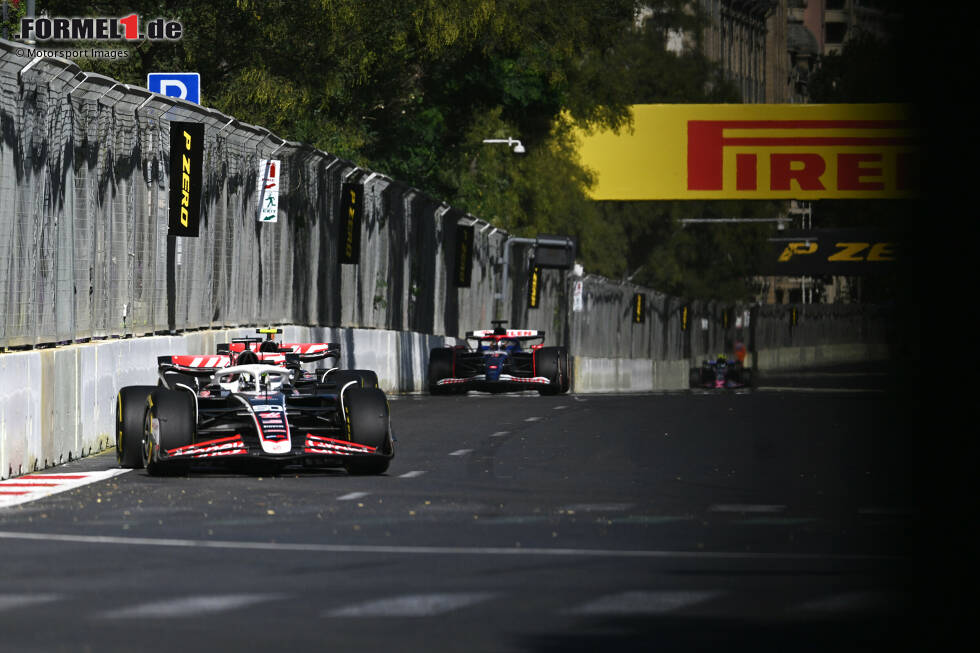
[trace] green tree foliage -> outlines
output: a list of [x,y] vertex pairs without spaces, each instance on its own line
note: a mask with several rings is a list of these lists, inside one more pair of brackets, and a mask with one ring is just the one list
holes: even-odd
[[601,208],[607,222],[617,225],[627,245],[621,253],[622,265],[607,273],[678,296],[703,299],[750,300],[755,292],[750,280],[757,270],[767,247],[767,238],[774,227],[769,223],[684,223],[686,219],[753,219],[773,217],[778,212],[780,203],[767,201],[672,201],[668,202],[601,202]]

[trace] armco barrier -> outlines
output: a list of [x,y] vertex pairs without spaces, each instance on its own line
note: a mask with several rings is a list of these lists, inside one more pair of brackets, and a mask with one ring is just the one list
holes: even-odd
[[573,389],[578,393],[648,392],[686,389],[688,385],[690,364],[689,360],[659,361],[648,359],[595,358],[575,356],[573,367]]

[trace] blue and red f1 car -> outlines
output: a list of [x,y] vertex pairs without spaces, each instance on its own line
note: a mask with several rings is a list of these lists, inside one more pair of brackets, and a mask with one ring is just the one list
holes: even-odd
[[714,359],[704,360],[701,367],[692,368],[690,375],[690,388],[708,388],[713,389],[750,387],[752,382],[752,370],[748,368],[739,360],[730,361],[725,355],[721,354]]
[[[431,394],[465,394],[469,389],[493,393],[536,390],[541,394],[557,394],[569,392],[570,384],[569,354],[564,346],[543,347],[545,331],[505,329],[502,321],[493,321],[494,329],[466,332],[466,344],[434,349],[430,351],[428,371],[428,386]],[[541,341],[525,349],[524,345],[530,341]]]

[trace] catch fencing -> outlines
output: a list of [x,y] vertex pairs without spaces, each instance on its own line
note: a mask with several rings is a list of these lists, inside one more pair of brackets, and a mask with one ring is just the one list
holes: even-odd
[[[550,344],[566,344],[576,356],[681,360],[729,350],[740,341],[748,348],[882,337],[882,315],[857,306],[847,313],[806,308],[802,315],[791,307],[743,307],[691,301],[593,275],[577,276],[562,270],[544,269],[537,308],[527,307],[530,248],[515,246],[505,288],[501,266],[509,233],[389,177],[210,109],[82,71],[69,60],[23,57],[20,45],[0,40],[0,348],[28,348],[108,338],[274,324],[369,328],[452,336],[487,327],[499,315],[515,327],[545,329]],[[193,122],[205,125],[204,171],[199,238],[168,237],[169,143],[172,122]],[[344,181],[362,184],[364,199],[359,263],[345,265],[340,258],[341,188]],[[258,222],[258,173],[261,159],[282,160],[278,222]],[[468,285],[456,287],[458,225],[472,228],[472,268]],[[636,295],[643,295],[642,319],[637,317]]]

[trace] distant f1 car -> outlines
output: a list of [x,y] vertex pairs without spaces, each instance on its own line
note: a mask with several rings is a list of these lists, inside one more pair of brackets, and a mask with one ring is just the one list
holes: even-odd
[[116,447],[118,464],[128,468],[145,468],[150,475],[184,474],[196,466],[221,464],[239,471],[251,466],[276,470],[292,465],[307,467],[342,467],[352,474],[380,474],[386,471],[394,454],[394,440],[390,426],[388,403],[373,371],[327,369],[309,373],[297,365],[325,352],[339,356],[339,346],[331,343],[305,343],[277,346],[278,351],[254,351],[250,342],[231,342],[223,354],[158,356],[159,385],[126,386],[118,392],[116,408]]
[[[534,330],[514,330],[503,328],[504,321],[493,321],[494,329],[466,332],[467,344],[434,349],[430,351],[428,371],[428,386],[431,394],[463,394],[470,390],[495,393],[534,390],[544,395],[567,393],[570,387],[570,372],[567,350],[563,347],[543,347],[545,332]],[[534,340],[542,341],[525,350],[523,344]]]
[[752,370],[745,367],[740,360],[729,361],[725,355],[720,355],[716,358],[704,360],[701,367],[692,368],[690,382],[691,388],[738,388],[751,386],[752,380]]

